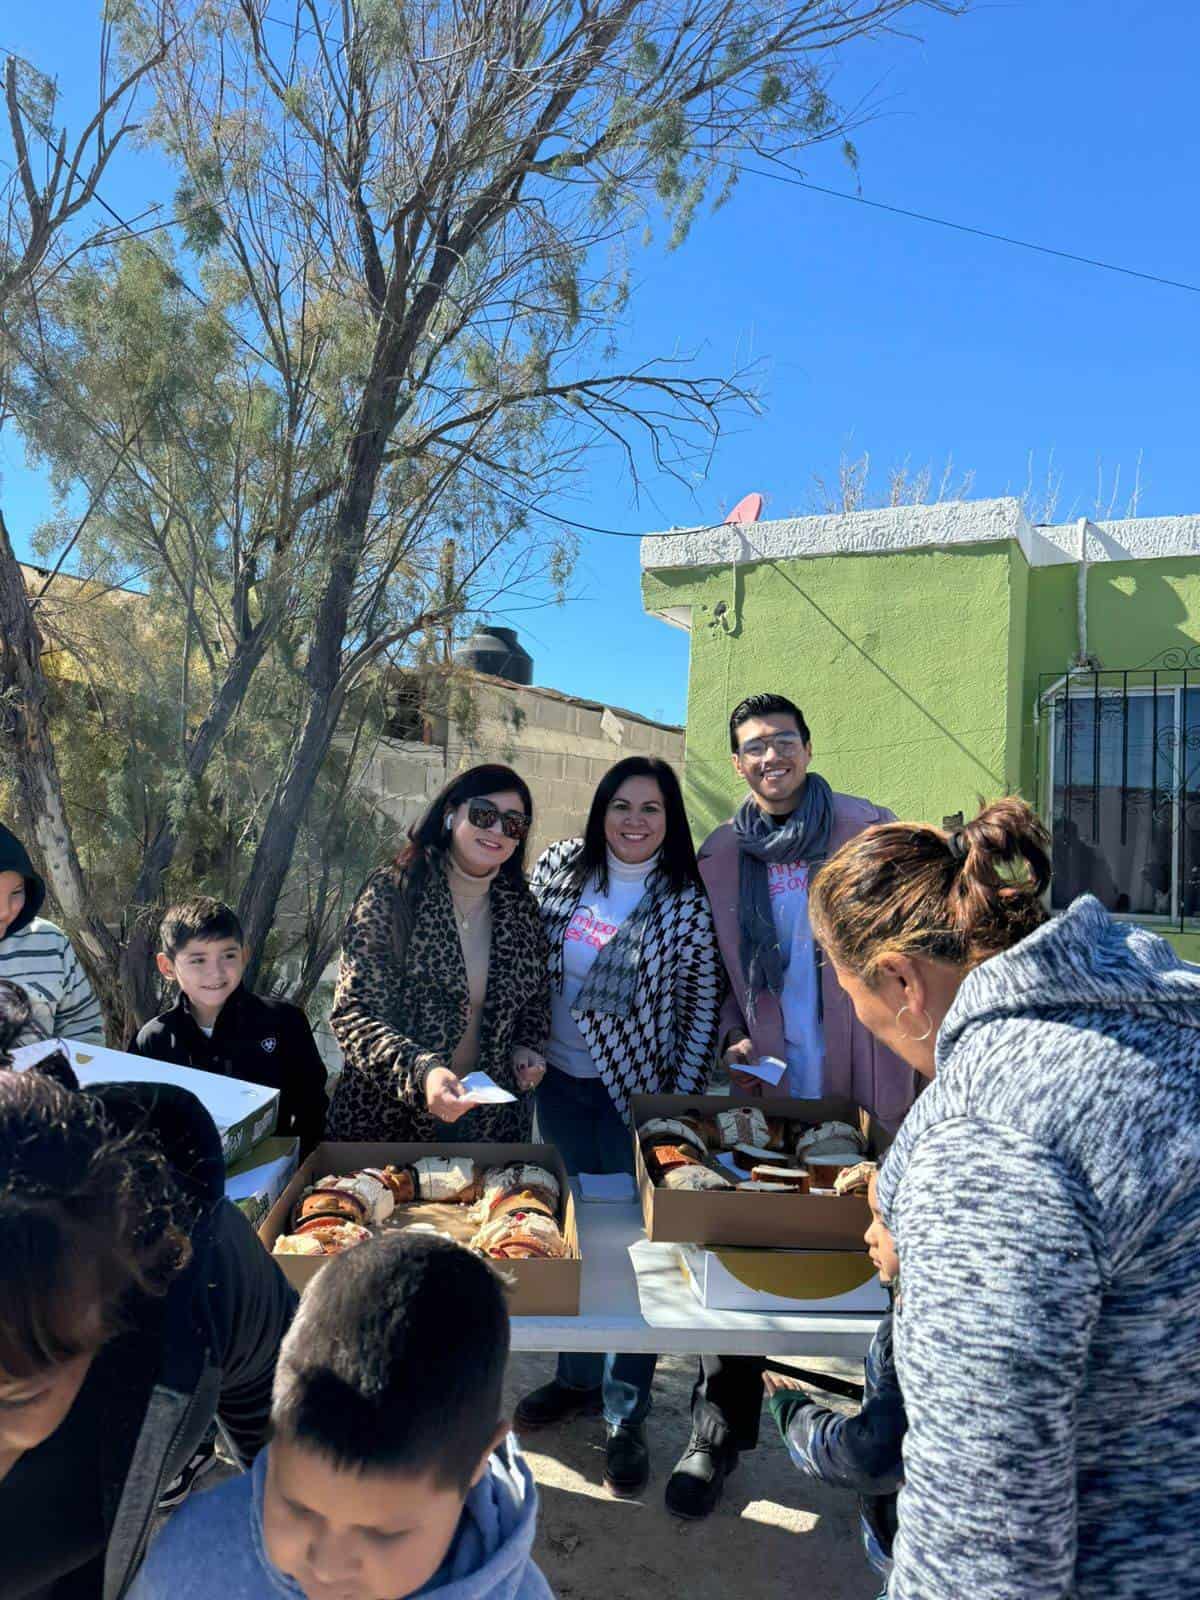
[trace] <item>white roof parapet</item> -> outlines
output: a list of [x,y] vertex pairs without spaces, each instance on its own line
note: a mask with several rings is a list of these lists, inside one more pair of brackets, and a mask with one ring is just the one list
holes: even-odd
[[845,554],[887,554],[910,549],[994,542],[1017,538],[1028,555],[1035,536],[1015,498],[982,501],[948,502],[742,524],[727,524],[649,536],[640,541],[641,564],[644,570],[664,570]]
[[[1200,556],[1200,515],[1183,515],[1169,517],[1090,521],[1088,531],[1087,558],[1092,562],[1163,559]],[[1071,525],[1061,525],[1038,530],[1049,540],[1069,553],[1059,559],[1077,559],[1070,554],[1072,531]],[[1077,537],[1074,548],[1078,550]]]
[[[1031,566],[1066,564],[1079,560],[1079,520],[1055,526],[1031,526],[1015,497],[884,508],[851,513],[695,528],[644,537],[640,546],[641,567],[647,571],[729,566],[761,561],[843,555],[887,554],[925,549],[947,549],[1016,539]],[[1091,562],[1137,560],[1200,555],[1200,516],[1102,521],[1088,524],[1087,559]]]

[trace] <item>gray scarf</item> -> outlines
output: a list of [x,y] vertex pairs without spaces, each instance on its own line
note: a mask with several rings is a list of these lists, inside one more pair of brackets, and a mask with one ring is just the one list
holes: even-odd
[[775,826],[750,796],[734,816],[733,825],[739,848],[739,954],[748,985],[747,1004],[748,1020],[753,1021],[757,995],[765,989],[778,996],[783,988],[784,966],[770,901],[768,873],[769,866],[824,862],[828,854],[833,821],[833,793],[827,781],[810,770],[801,804],[781,826]]

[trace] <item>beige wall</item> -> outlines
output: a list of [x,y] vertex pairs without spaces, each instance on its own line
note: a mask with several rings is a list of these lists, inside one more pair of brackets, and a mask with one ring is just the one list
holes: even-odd
[[362,772],[361,785],[372,793],[381,809],[395,819],[398,833],[403,832],[421,813],[446,780],[445,754],[439,746],[384,740],[380,740]]
[[527,780],[534,797],[535,818],[529,861],[551,842],[581,832],[596,784],[609,767],[628,754],[654,755],[669,761],[683,779],[684,730],[651,723],[544,691],[481,678],[472,687],[472,727],[433,720],[436,742],[430,745],[381,741],[364,774],[364,785],[376,794],[379,804],[405,829],[453,772],[487,761],[501,761],[514,767]]

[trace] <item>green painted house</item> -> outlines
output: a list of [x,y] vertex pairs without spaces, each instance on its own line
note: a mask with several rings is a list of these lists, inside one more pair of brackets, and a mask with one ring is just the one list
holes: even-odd
[[974,810],[979,798],[1019,791],[1054,825],[1056,904],[1092,891],[1113,909],[1165,930],[1191,959],[1200,959],[1200,516],[1031,526],[1016,499],[917,506],[674,531],[641,542],[645,609],[692,634],[685,771],[689,813],[698,836],[729,815],[740,794],[726,742],[728,710],[747,693],[785,692],[801,705],[812,727],[816,765],[837,788],[887,804],[901,816],[934,820]]

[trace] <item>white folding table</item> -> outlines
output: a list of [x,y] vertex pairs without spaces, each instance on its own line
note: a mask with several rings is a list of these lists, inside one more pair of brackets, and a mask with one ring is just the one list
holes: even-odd
[[818,1357],[863,1358],[879,1320],[877,1313],[761,1312],[704,1309],[687,1286],[675,1245],[650,1243],[644,1236],[642,1213],[637,1202],[577,1202],[576,1214],[582,1262],[580,1315],[576,1316],[517,1316],[512,1319],[512,1349],[523,1351],[594,1351]]

